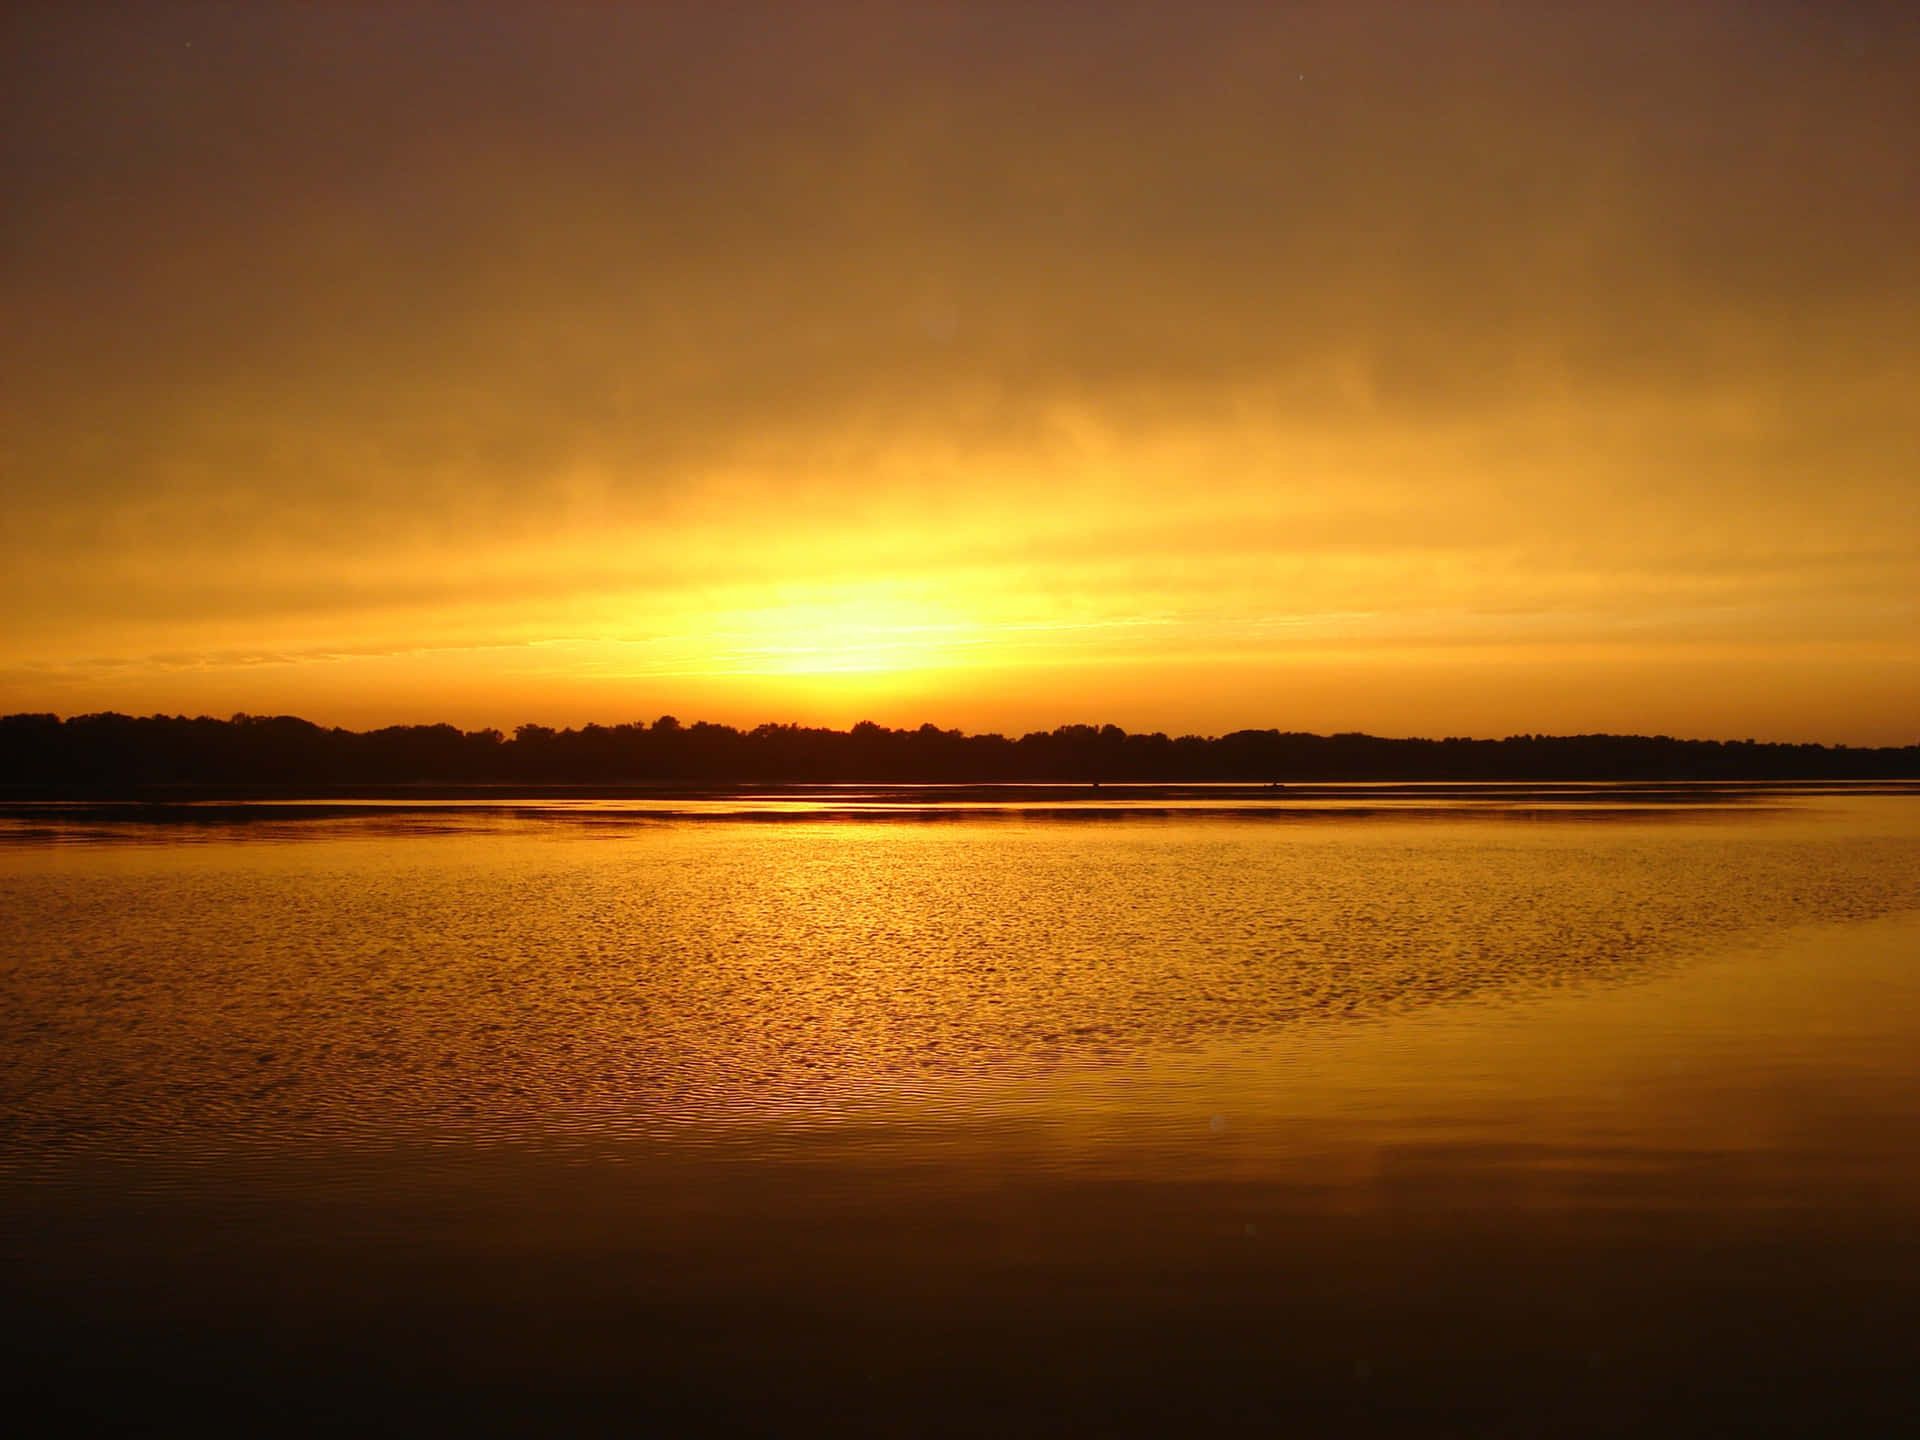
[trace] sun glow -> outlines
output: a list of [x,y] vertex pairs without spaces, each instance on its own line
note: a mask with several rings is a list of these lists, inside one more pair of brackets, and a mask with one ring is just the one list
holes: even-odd
[[993,640],[993,628],[958,611],[893,586],[875,584],[824,596],[803,596],[717,618],[703,633],[684,638],[704,652],[699,673],[722,675],[877,675],[895,672],[947,670],[964,666]]

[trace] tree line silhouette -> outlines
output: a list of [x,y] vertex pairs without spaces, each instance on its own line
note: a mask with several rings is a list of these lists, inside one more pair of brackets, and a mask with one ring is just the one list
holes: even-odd
[[1424,739],[1252,730],[1211,737],[1129,733],[1116,726],[1068,725],[1015,738],[937,728],[890,729],[867,721],[845,730],[767,723],[750,730],[665,716],[650,723],[556,729],[528,723],[508,737],[498,730],[463,731],[447,724],[390,727],[363,732],[323,727],[292,716],[196,717],[104,713],[62,718],[48,713],[0,716],[0,784],[14,794],[128,794],[154,787],[261,787],[330,790],[392,785],[751,785],[848,782],[1046,783],[1271,782],[1398,780],[1840,780],[1920,778],[1920,745],[1881,748],[1597,735]]

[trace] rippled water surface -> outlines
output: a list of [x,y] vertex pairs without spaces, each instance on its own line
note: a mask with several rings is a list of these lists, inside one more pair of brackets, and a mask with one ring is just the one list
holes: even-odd
[[0,1220],[36,1372],[58,1398],[135,1373],[181,1404],[239,1388],[289,1422],[360,1423],[472,1400],[480,1417],[654,1413],[682,1424],[770,1431],[801,1417],[871,1431],[1267,1425],[1288,1414],[1359,1430],[1466,1433],[1806,1425],[1916,1413],[1899,1328],[1920,1317],[1920,794],[1880,789],[1652,787],[871,791],[576,801],[9,808],[0,819]]

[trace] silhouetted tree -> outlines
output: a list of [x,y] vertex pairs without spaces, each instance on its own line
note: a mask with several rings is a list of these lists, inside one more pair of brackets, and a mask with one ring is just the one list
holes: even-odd
[[1129,734],[1117,726],[1068,725],[1011,739],[999,734],[968,735],[928,723],[907,731],[863,721],[846,731],[770,722],[747,732],[706,722],[684,726],[669,715],[652,722],[564,729],[525,723],[508,739],[495,729],[461,732],[451,725],[395,726],[362,733],[321,727],[292,716],[136,717],[110,712],[62,719],[49,713],[0,716],[0,784],[19,795],[137,794],[164,787],[341,788],[419,784],[761,784],[851,782],[1234,782],[1396,780],[1819,780],[1920,778],[1920,746],[1875,749],[1625,736],[1387,739],[1356,733],[1325,735],[1246,729],[1216,738]]

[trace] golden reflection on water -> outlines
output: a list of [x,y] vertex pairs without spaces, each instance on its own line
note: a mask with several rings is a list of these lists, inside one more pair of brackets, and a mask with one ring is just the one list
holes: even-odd
[[1908,1362],[1920,1286],[1920,797],[1832,792],[1619,814],[1547,815],[1508,794],[1395,816],[1111,813],[1091,825],[1015,810],[943,823],[823,815],[765,823],[533,804],[377,815],[353,806],[159,824],[75,811],[0,822],[0,1251],[16,1348],[0,1361],[0,1381],[121,1429],[240,1402],[297,1428],[786,1430],[872,1434],[1279,1432],[1404,1434],[1897,1433],[1920,1409]]
[[[1611,1059],[1647,1028],[1602,1019],[1640,998],[1681,1051],[1724,1033],[1714,1016],[1749,1013],[1766,964],[1708,966],[1723,991],[1689,1010],[1649,982],[1730,949],[1760,956],[1800,929],[1900,914],[1920,895],[1920,799],[1833,795],[1677,818],[1515,822],[1509,800],[1403,819],[1322,814],[1307,824],[1158,814],[1087,827],[1016,814],[987,821],[583,824],[570,809],[454,809],[424,832],[341,815],[198,831],[200,843],[16,844],[0,849],[0,885],[13,920],[0,1033],[10,1058],[3,1106],[15,1146],[198,1144],[210,1139],[625,1134],[697,1141],[880,1121],[960,1131],[998,1114],[1154,1136],[1221,1114],[1302,1120],[1337,1079],[1349,1111],[1447,1095],[1514,1036],[1551,1033],[1544,1020],[1514,1020],[1513,1008],[1568,989]],[[1505,1077],[1503,1093],[1549,1086],[1583,1048],[1562,1036]],[[1462,1053],[1411,1072],[1395,1063],[1437,1033],[1464,1035]],[[1790,1032],[1800,1000],[1741,1033]]]

